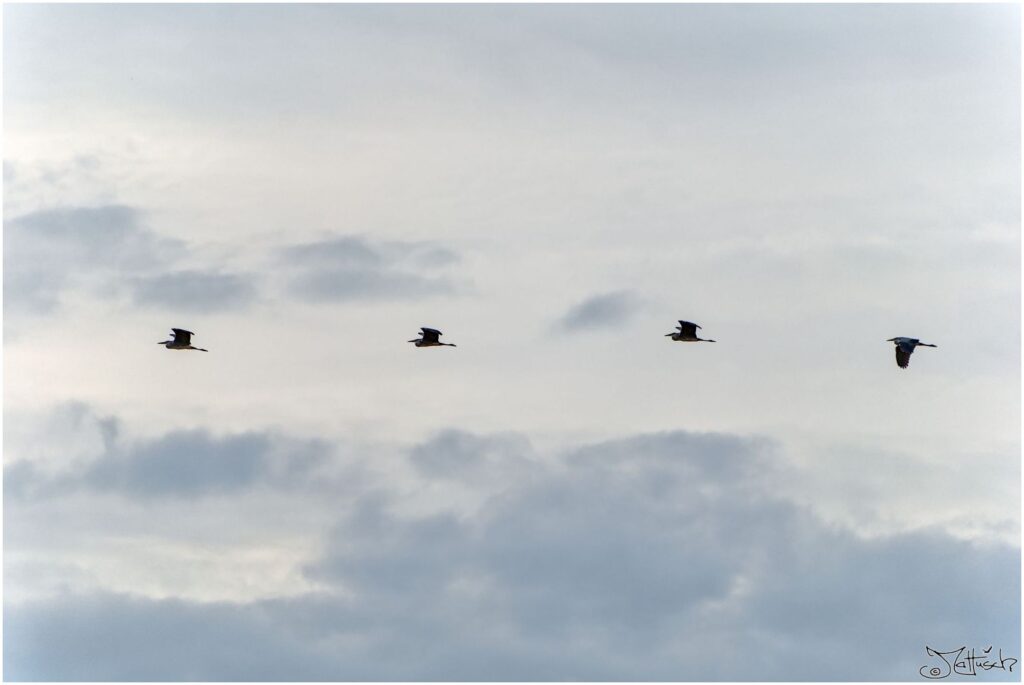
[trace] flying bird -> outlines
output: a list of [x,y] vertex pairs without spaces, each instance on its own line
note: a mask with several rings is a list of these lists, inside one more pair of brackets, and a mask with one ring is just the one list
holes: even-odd
[[895,350],[896,360],[899,367],[905,369],[908,367],[911,355],[917,346],[938,347],[935,345],[921,342],[917,339],[905,337],[895,337],[886,341],[895,342]]
[[209,352],[206,349],[195,347],[191,344],[191,337],[193,333],[184,329],[172,328],[173,339],[157,343],[169,349],[181,350],[182,349]]
[[697,341],[716,342],[715,340],[707,339],[702,339],[698,337],[696,332],[701,326],[691,322],[679,320],[679,330],[668,334],[664,337],[671,337],[673,341]]
[[431,328],[421,327],[421,338],[408,341],[414,343],[416,347],[443,346],[457,346],[454,344],[439,342],[439,336],[442,335],[441,331]]

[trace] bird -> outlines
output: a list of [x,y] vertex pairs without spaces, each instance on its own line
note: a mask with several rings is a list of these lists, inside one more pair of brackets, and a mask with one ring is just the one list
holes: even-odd
[[163,345],[168,349],[177,350],[194,350],[208,352],[206,349],[195,347],[191,344],[191,336],[194,335],[191,331],[172,327],[173,339],[157,343]]
[[707,339],[702,339],[698,337],[696,332],[701,326],[691,322],[680,320],[678,325],[679,330],[668,334],[664,337],[671,337],[673,341],[697,341],[716,342],[715,340]]
[[421,338],[407,341],[415,344],[416,347],[444,346],[457,346],[454,344],[440,342],[438,337],[442,335],[441,331],[431,328],[421,327]]
[[895,353],[898,366],[903,369],[908,368],[910,357],[917,346],[937,347],[937,345],[924,343],[917,339],[905,337],[895,337],[886,341],[895,342]]

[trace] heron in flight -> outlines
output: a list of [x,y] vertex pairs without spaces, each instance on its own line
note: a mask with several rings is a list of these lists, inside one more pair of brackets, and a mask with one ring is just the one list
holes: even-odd
[[673,341],[697,341],[716,342],[715,340],[707,339],[702,339],[698,337],[696,332],[701,326],[691,322],[680,320],[678,327],[679,330],[668,334],[664,337],[671,337]]
[[416,347],[445,346],[457,346],[454,344],[439,342],[439,336],[442,335],[441,331],[431,328],[421,327],[421,338],[408,341],[414,343]]
[[921,342],[919,339],[904,337],[896,337],[886,341],[894,342],[895,346],[895,350],[896,360],[899,367],[905,369],[908,367],[911,355],[917,346],[938,347],[935,345]]
[[192,332],[184,329],[172,328],[173,339],[157,343],[165,346],[167,349],[178,350],[194,350],[208,352],[206,349],[195,347],[191,344],[191,340]]

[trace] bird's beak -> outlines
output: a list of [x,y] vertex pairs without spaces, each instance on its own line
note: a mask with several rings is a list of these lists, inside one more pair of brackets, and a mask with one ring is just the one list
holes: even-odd
[[891,339],[886,340],[891,342],[896,340],[895,339],[895,338]]

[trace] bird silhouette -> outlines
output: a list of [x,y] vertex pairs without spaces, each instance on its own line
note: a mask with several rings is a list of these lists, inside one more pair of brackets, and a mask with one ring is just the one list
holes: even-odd
[[895,337],[886,341],[895,342],[895,352],[897,364],[900,368],[904,369],[908,368],[910,357],[917,346],[938,347],[935,345],[921,342],[919,339],[904,337]]
[[707,339],[702,339],[698,337],[696,332],[701,326],[691,322],[680,320],[678,327],[679,330],[668,334],[664,337],[671,337],[673,341],[684,341],[688,342],[697,341],[716,342],[715,340]]
[[191,331],[172,327],[173,339],[157,343],[163,345],[168,349],[179,350],[194,350],[208,352],[206,349],[195,347],[191,344],[191,336],[194,335]]
[[439,342],[439,338],[442,334],[441,331],[431,328],[421,327],[421,338],[408,341],[408,342],[415,343],[415,347],[445,346],[456,346],[455,344]]

